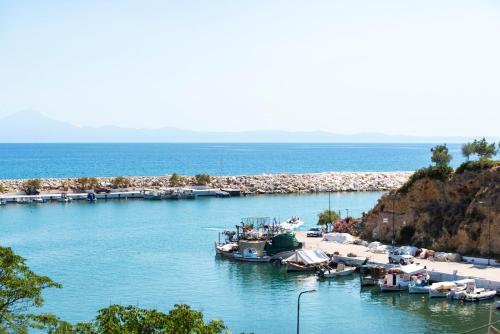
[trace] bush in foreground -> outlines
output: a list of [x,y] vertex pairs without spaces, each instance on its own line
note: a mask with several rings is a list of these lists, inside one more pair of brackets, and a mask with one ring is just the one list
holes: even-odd
[[191,309],[188,305],[175,305],[173,309],[167,314],[153,309],[143,309],[132,305],[128,306],[112,305],[99,311],[95,319],[90,322],[78,323],[74,325],[56,318],[49,318],[45,327],[48,334],[114,334],[129,333],[152,334],[158,333],[171,334],[218,334],[223,332],[227,328],[223,321],[219,320],[215,320],[205,323],[202,313]]

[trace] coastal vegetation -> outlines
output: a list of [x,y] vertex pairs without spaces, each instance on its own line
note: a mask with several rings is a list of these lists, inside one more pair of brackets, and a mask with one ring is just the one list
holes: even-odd
[[211,177],[207,174],[196,174],[194,178],[194,184],[197,185],[206,185],[210,183]]
[[7,189],[4,185],[0,183],[0,193],[3,193],[7,191]]
[[85,190],[94,189],[101,187],[101,185],[98,179],[94,177],[80,177],[75,181],[75,185],[76,189],[83,191]]
[[318,220],[317,225],[324,226],[326,230],[330,230],[329,226],[332,227],[334,223],[340,219],[340,217],[337,212],[336,212],[332,210],[324,210],[324,211],[318,214]]
[[27,180],[23,182],[21,189],[25,194],[30,195],[37,195],[42,186],[42,181],[39,179],[30,179],[32,180]]
[[[390,241],[393,233],[398,236],[397,241],[404,244],[412,244],[416,246],[460,253],[466,255],[490,256],[499,258],[500,254],[500,228],[499,221],[500,213],[498,203],[500,196],[500,161],[491,159],[498,153],[497,144],[487,142],[484,138],[462,145],[462,153],[467,160],[455,170],[448,165],[451,159],[445,144],[431,148],[431,159],[434,165],[417,170],[400,188],[383,196],[374,208],[364,215],[362,237],[373,240]],[[392,217],[395,222],[395,231],[392,230],[392,224],[383,224]]]
[[26,264],[26,260],[13,252],[11,248],[5,247],[0,247],[0,333],[28,333],[30,329],[42,330],[50,334],[114,334],[131,333],[152,334],[156,333],[175,334],[219,334],[228,329],[222,320],[213,320],[207,323],[204,321],[202,313],[192,309],[187,305],[176,305],[167,314],[154,309],[145,309],[134,306],[111,305],[98,311],[97,315],[93,321],[74,324],[61,320],[54,314],[33,312],[33,310],[42,307],[44,302],[42,291],[51,288],[62,288],[61,284],[52,281],[49,277],[36,274]]
[[186,178],[177,174],[178,173],[174,173],[170,176],[169,181],[170,186],[177,187],[182,186],[186,184]]
[[118,177],[113,178],[110,183],[111,183],[111,187],[115,189],[126,188],[127,188],[131,186],[131,181],[127,178],[122,176],[118,176]]

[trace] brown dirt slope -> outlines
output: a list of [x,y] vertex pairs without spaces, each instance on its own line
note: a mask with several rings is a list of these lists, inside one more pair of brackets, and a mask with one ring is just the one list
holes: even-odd
[[[389,242],[392,237],[392,220],[394,211],[395,231],[396,241],[438,250],[458,252],[465,255],[475,255],[486,256],[490,247],[492,256],[500,259],[500,166],[480,171],[467,171],[461,174],[453,174],[448,180],[442,181],[426,177],[416,181],[406,192],[395,190],[385,195],[380,199],[375,207],[364,216],[364,223],[363,236],[368,239]],[[387,223],[383,222],[387,217]]]

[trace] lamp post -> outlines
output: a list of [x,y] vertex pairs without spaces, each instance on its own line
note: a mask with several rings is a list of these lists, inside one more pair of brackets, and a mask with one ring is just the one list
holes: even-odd
[[297,305],[297,334],[301,333],[300,332],[299,325],[300,327],[300,299],[302,295],[303,294],[307,293],[311,293],[316,292],[316,289],[311,289],[313,290],[307,290],[300,293],[299,293]]
[[[328,193],[328,202],[329,218],[329,223],[332,224],[331,213],[331,201],[330,196],[331,192],[329,188]],[[328,231],[328,224],[326,225],[327,229],[327,233]]]
[[[490,217],[491,215],[490,208],[488,208],[488,266],[490,265],[491,251],[491,243],[490,236],[491,228],[490,230],[491,221]],[[485,203],[484,201],[480,201],[478,202],[480,205],[484,205]]]

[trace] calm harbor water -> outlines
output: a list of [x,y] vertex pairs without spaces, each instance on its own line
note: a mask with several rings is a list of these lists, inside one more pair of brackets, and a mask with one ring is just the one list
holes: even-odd
[[[295,332],[296,298],[300,291],[315,288],[318,293],[303,295],[301,317],[302,333],[401,333],[455,333],[487,322],[490,303],[462,305],[448,300],[429,300],[425,297],[398,293],[381,294],[375,289],[360,289],[357,277],[327,282],[319,282],[312,276],[283,273],[279,267],[263,264],[244,264],[216,258],[213,243],[217,238],[218,231],[236,225],[241,217],[254,215],[286,218],[298,214],[306,223],[305,230],[315,223],[317,213],[328,207],[328,194],[261,196],[221,199],[213,198],[179,201],[100,201],[96,203],[49,203],[37,205],[8,205],[0,208],[0,244],[11,247],[27,259],[32,268],[63,284],[63,289],[46,292],[46,309],[72,322],[92,319],[98,309],[113,303],[131,304],[168,310],[176,303],[187,303],[204,312],[207,319],[218,317],[224,320],[234,333],[247,332],[276,334]],[[368,209],[377,201],[382,193],[339,193],[332,196],[332,208],[347,209],[356,214]]]
[[[176,172],[183,175],[194,175],[198,173],[207,173],[211,175],[247,175],[267,173],[306,173],[330,171],[410,171],[430,164],[430,149],[434,144],[310,144],[306,143],[288,144],[149,144],[0,144],[0,179],[52,177],[164,175]],[[450,144],[450,153],[455,157],[451,164],[456,167],[462,160],[459,144]]]

